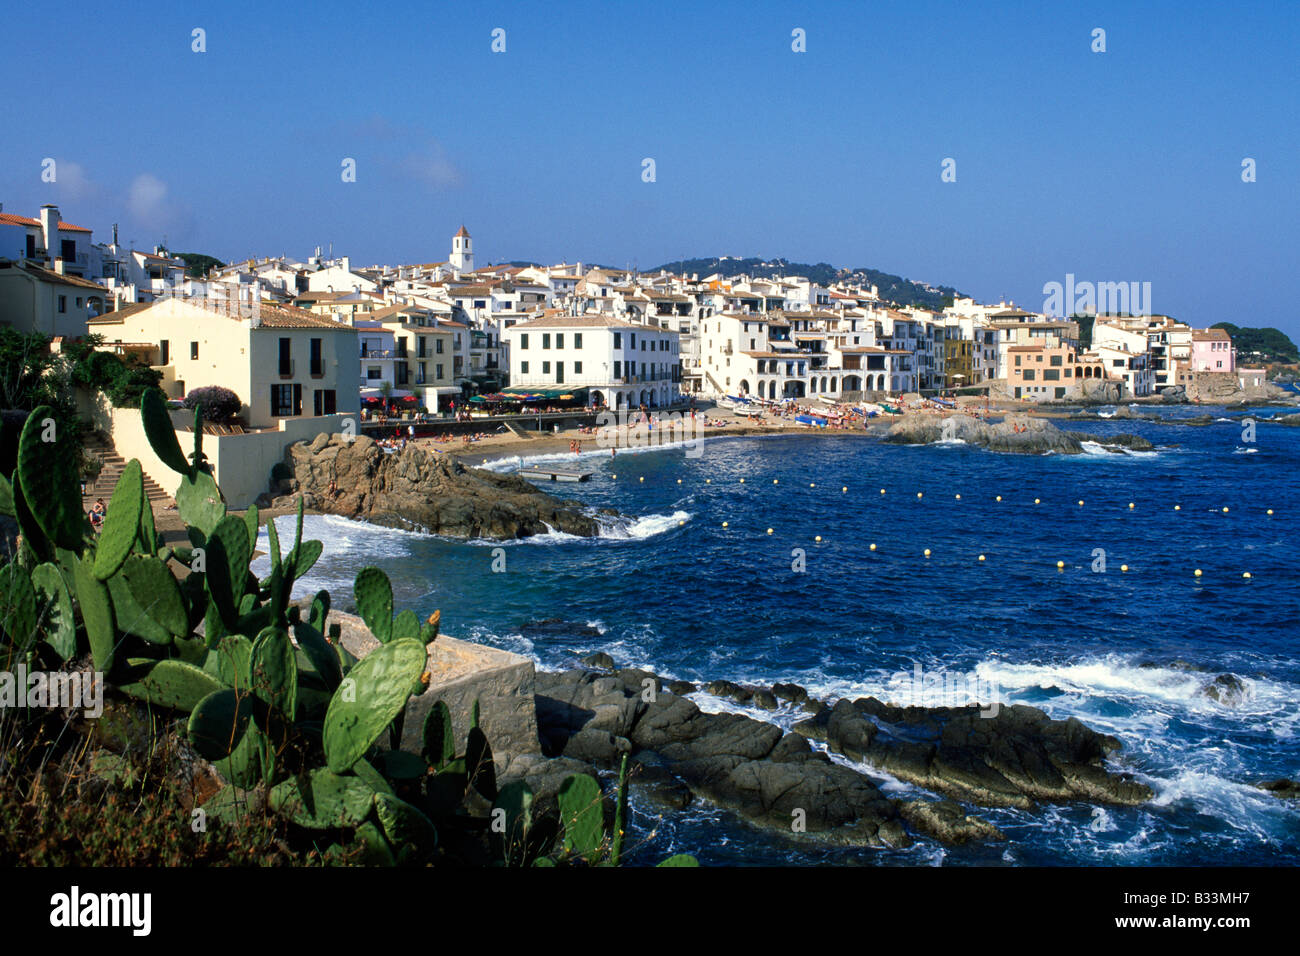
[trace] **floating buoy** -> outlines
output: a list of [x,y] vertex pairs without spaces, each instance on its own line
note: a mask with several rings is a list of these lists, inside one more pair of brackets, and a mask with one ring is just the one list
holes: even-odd
[[924,496],[922,492],[918,492],[916,496],[919,500],[920,499]]
[[1266,514],[1271,516],[1274,513],[1272,508],[1269,509],[1268,508]]
[[1065,565],[1064,561],[1059,560],[1055,563],[1058,570],[1064,569]]
[[769,535],[773,534],[773,530],[772,528],[768,528],[766,532]]
[[983,562],[985,561],[985,555],[981,553],[978,557],[978,561]]
[[1135,504],[1131,501],[1127,507],[1131,510],[1135,508]]
[[931,553],[930,549],[926,548],[923,553],[926,558],[930,557]]
[[1194,576],[1198,578],[1202,576],[1202,570],[1198,568],[1194,570]]
[[612,479],[617,479],[617,475],[616,473],[611,475]]
[[1002,501],[1002,497],[1003,496],[999,495],[994,499],[998,502]]
[[722,525],[723,529],[728,527],[728,522],[723,520]]
[[815,542],[819,543],[822,541],[822,537],[819,535],[815,537]]
[[962,499],[961,498],[961,496],[959,493],[955,495],[955,499],[958,500]]
[[1243,572],[1243,578],[1248,579],[1252,578],[1251,572]]
[[679,523],[679,527],[684,525],[685,524],[684,520],[680,520]]
[[1077,504],[1081,507],[1084,505],[1084,501],[1082,499],[1078,500]]
[[1174,507],[1175,512],[1176,511],[1180,511],[1181,510],[1181,506],[1176,504]]
[[881,496],[886,494],[886,489],[882,488],[881,487],[880,492]]
[[706,479],[706,484],[711,484],[711,479]]
[[1225,506],[1222,510],[1222,513],[1226,513],[1225,514],[1229,512],[1229,508]]
[[1041,503],[1039,498],[1035,498],[1034,500],[1034,504],[1037,505]]
[[847,490],[847,486],[843,486],[845,487],[842,487],[842,493],[846,493],[848,489]]
[[641,476],[639,479],[640,482],[644,482],[644,476]]
[[739,483],[743,484],[745,483],[745,479],[743,478],[742,477],[739,481]]
[[677,484],[682,484],[682,479],[678,478],[680,479],[677,479]]
[[816,487],[815,483],[810,483],[809,487],[811,488],[815,488]]
[[779,483],[779,480],[774,478],[772,483],[775,485]]
[[874,542],[870,544],[870,549],[871,551],[875,551],[877,550],[877,546]]
[[1123,572],[1127,572],[1128,568],[1127,564],[1122,564],[1120,570]]

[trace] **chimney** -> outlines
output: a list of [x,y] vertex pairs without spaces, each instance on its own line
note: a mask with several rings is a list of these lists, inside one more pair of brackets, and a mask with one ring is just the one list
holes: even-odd
[[58,225],[60,221],[60,214],[57,206],[53,204],[46,204],[41,207],[40,214],[40,220],[47,259],[53,259],[58,255],[60,248],[58,240]]

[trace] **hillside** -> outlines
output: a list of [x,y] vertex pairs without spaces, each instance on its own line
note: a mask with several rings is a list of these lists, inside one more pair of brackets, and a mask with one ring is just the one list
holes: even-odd
[[1275,328],[1240,327],[1228,322],[1220,322],[1211,327],[1227,331],[1238,353],[1238,360],[1244,363],[1292,363],[1300,361],[1300,351],[1286,334]]
[[782,259],[766,260],[758,258],[713,257],[673,261],[647,271],[654,272],[662,270],[704,276],[717,273],[729,277],[743,274],[755,277],[768,277],[784,275],[799,275],[823,286],[846,280],[866,286],[876,285],[879,296],[900,305],[911,305],[932,310],[941,310],[960,294],[953,287],[941,286],[935,287],[871,268],[841,269],[824,262],[815,264],[797,263]]

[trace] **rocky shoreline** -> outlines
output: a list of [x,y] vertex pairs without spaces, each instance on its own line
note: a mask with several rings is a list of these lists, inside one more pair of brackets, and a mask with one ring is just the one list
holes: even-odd
[[306,508],[316,512],[458,538],[508,540],[558,531],[587,538],[601,534],[600,516],[618,517],[611,509],[595,513],[578,503],[563,501],[538,489],[524,478],[475,469],[413,443],[391,454],[367,436],[322,435],[311,442],[296,442],[286,449],[284,464],[288,477],[280,479],[272,495],[266,495],[262,503],[272,508],[295,504],[300,494]]
[[[978,707],[895,707],[870,697],[827,704],[816,700],[795,683],[748,689],[722,680],[701,688],[686,682],[666,681],[648,670],[621,669],[602,652],[583,659],[583,667],[557,672],[536,672],[534,690],[541,753],[512,754],[501,779],[525,779],[544,807],[568,773],[615,769],[627,753],[634,793],[661,807],[680,811],[700,797],[768,830],[824,845],[904,848],[923,838],[953,845],[1005,838],[996,826],[962,806],[1031,808],[1044,803],[1082,802],[1128,806],[1151,800],[1152,790],[1126,773],[1108,769],[1107,760],[1122,748],[1117,738],[1094,732],[1076,719],[1053,720],[1036,708],[1021,705],[994,708],[984,717]],[[701,689],[763,710],[794,705],[809,714],[788,732],[776,725],[741,713],[705,713],[685,695]],[[866,773],[831,757],[832,753],[928,791],[930,796],[902,799],[887,796]]]

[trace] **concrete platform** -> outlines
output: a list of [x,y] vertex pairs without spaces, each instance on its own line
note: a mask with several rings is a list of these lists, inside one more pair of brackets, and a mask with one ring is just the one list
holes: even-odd
[[[407,704],[401,749],[416,753],[420,751],[424,719],[435,701],[442,699],[450,710],[458,753],[463,753],[475,699],[480,703],[480,725],[491,744],[498,775],[503,775],[510,758],[524,754],[540,754],[534,690],[535,668],[531,659],[510,652],[441,635],[429,646],[428,667],[432,678],[426,691]],[[360,659],[380,645],[359,617],[330,611],[328,622],[340,624],[342,645]]]

